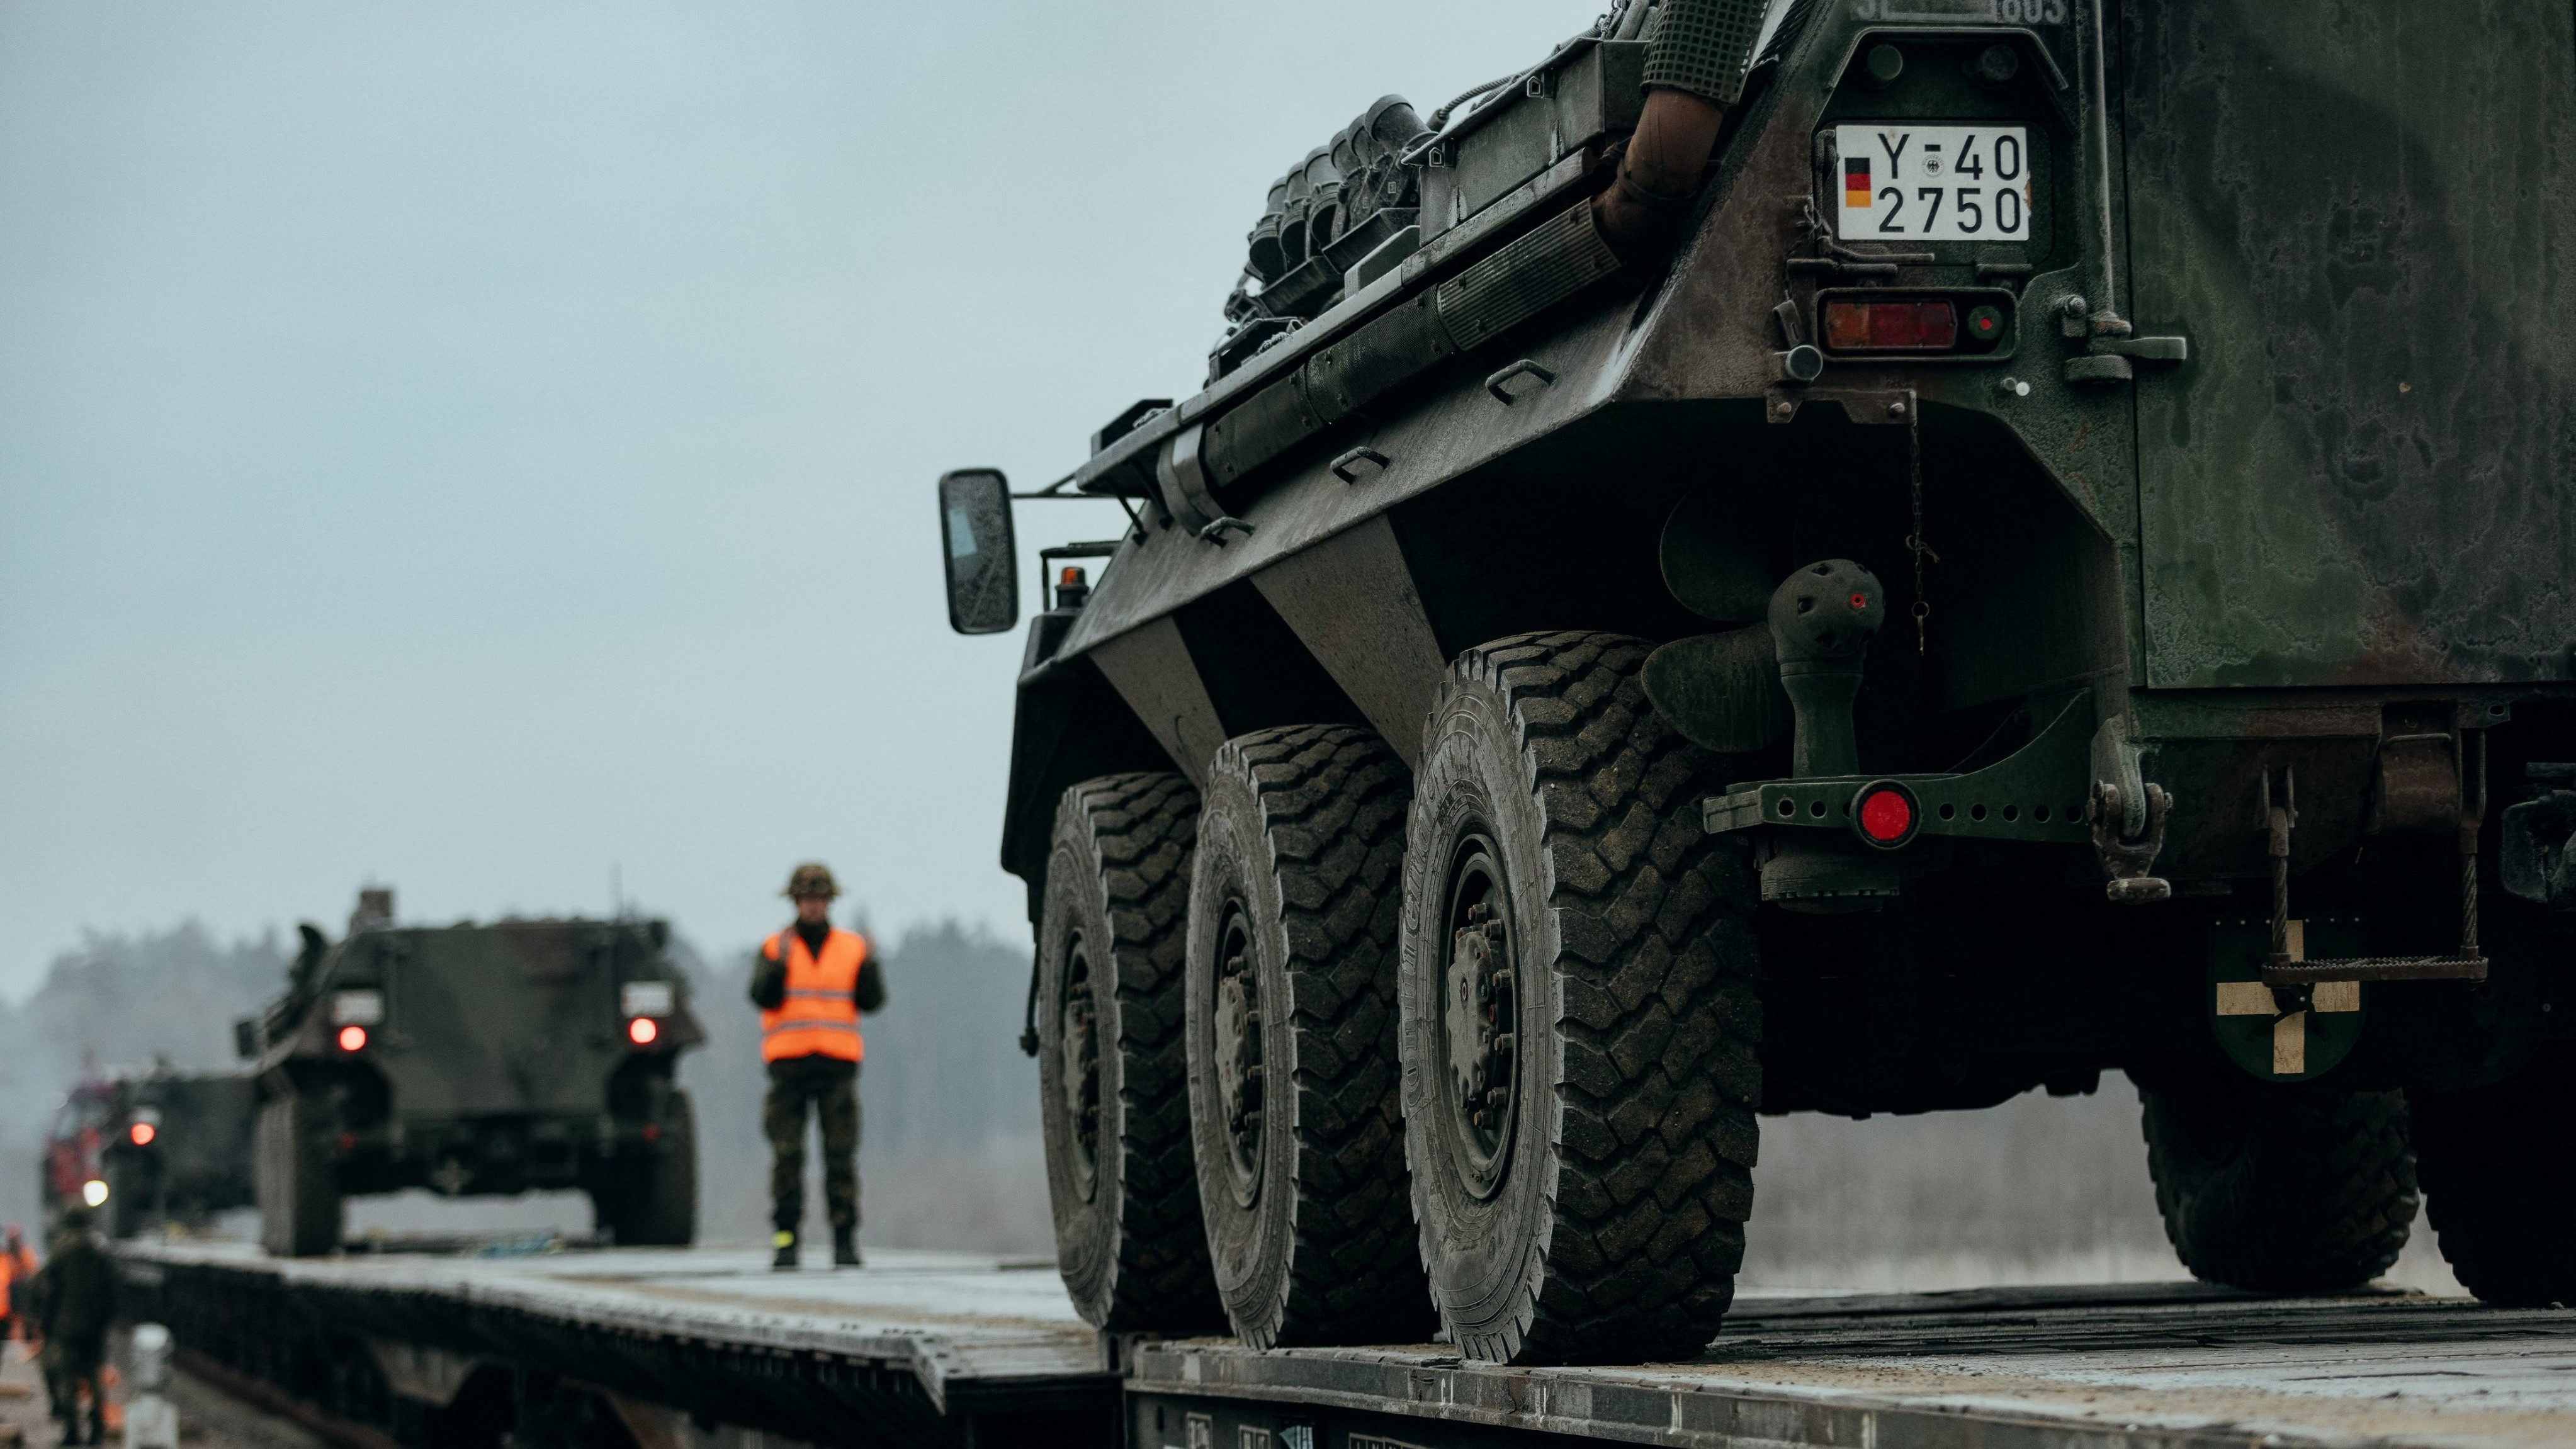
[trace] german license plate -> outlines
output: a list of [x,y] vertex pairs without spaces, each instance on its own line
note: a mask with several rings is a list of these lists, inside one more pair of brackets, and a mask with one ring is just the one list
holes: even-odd
[[1860,123],[1836,127],[1841,186],[1838,236],[1845,240],[2025,241],[2029,235],[2031,202],[2029,153],[2025,127],[1933,126],[1908,123]]

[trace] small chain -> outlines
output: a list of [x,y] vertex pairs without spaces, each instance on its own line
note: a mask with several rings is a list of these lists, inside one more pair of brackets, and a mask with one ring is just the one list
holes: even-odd
[[1915,596],[1911,611],[1918,630],[1918,654],[1928,654],[1928,618],[1931,611],[1926,594],[1925,559],[1938,564],[1939,558],[1924,539],[1924,496],[1919,421],[1919,398],[1909,394],[1906,413],[1909,432],[1909,447],[1912,530],[1906,543],[1913,556]]

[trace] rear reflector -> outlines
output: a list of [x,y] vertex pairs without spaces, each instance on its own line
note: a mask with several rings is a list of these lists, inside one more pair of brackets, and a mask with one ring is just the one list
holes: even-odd
[[1958,343],[1958,314],[1954,303],[1942,300],[1867,301],[1834,298],[1825,304],[1823,312],[1827,348],[1839,352],[1899,351],[1932,352],[1952,350]]
[[1918,802],[1912,791],[1902,784],[1891,781],[1883,781],[1864,786],[1854,798],[1850,816],[1853,829],[1865,844],[1882,849],[1897,849],[1911,842],[1919,829],[1921,813]]

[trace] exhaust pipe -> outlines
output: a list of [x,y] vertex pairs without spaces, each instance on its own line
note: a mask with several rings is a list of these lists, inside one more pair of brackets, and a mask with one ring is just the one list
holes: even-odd
[[1596,199],[1595,208],[1604,238],[1624,257],[1666,240],[1698,194],[1727,111],[1741,99],[1743,80],[1768,7],[1763,0],[1663,0],[1653,21],[1645,68],[1646,100],[1613,184]]

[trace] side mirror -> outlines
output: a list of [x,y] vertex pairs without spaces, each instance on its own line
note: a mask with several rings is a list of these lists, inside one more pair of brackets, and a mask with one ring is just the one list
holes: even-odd
[[949,618],[955,632],[970,635],[998,633],[1015,627],[1019,614],[1016,548],[1007,479],[995,470],[959,470],[942,475],[938,485]]

